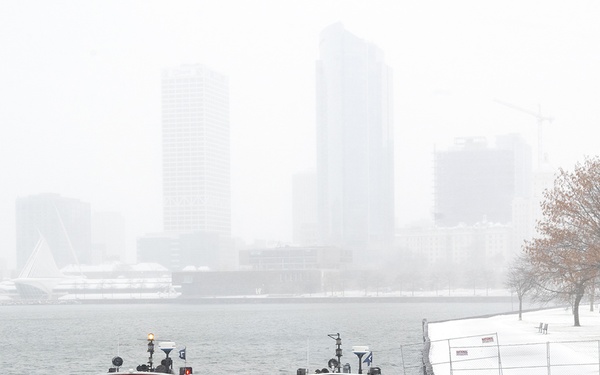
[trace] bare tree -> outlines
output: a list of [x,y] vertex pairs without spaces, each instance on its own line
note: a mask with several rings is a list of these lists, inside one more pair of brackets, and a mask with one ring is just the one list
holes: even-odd
[[586,158],[584,162],[576,165],[574,171],[570,172],[560,169],[553,187],[544,193],[544,200],[541,205],[543,217],[537,224],[537,237],[526,243],[525,248],[529,255],[542,289],[551,294],[572,299],[573,305],[574,325],[579,327],[579,304],[589,286],[597,276],[600,265],[600,158]]
[[588,287],[592,284],[598,273],[597,264],[587,264],[585,251],[567,243],[554,243],[550,241],[537,239],[530,243],[528,248],[532,255],[532,262],[537,282],[537,298],[547,300],[555,298],[567,301],[573,306],[574,326],[580,326],[579,313],[580,303]]
[[533,290],[536,286],[535,274],[526,254],[522,254],[515,258],[514,258],[509,267],[505,284],[512,292],[516,293],[519,300],[519,315],[518,313],[519,320],[522,320],[523,299],[526,294]]

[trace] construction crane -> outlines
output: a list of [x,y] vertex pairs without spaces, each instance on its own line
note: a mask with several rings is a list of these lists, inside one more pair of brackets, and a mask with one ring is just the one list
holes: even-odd
[[498,103],[508,107],[530,115],[535,117],[537,120],[538,130],[537,128],[538,136],[537,134],[538,142],[538,168],[541,168],[543,162],[545,158],[543,147],[543,126],[545,121],[551,123],[554,119],[550,117],[542,115],[541,110],[541,106],[538,105],[538,111],[537,113],[533,111],[526,109],[520,107],[513,104],[508,103],[498,99],[493,100]]

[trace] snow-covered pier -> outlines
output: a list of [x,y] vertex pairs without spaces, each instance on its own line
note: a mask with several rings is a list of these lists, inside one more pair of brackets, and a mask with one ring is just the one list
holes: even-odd
[[[524,313],[520,322],[517,313],[489,317],[428,323],[428,332],[430,344],[429,358],[435,375],[448,375],[458,373],[465,375],[484,374],[521,374],[525,368],[531,374],[600,374],[600,313],[589,311],[588,306],[581,306],[580,312],[581,326],[575,328],[572,311],[564,308],[555,308]],[[547,326],[547,332],[540,328],[540,323]]]

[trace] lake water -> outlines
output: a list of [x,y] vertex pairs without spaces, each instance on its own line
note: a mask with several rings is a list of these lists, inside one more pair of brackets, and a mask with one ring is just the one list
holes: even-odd
[[[195,374],[221,373],[248,374],[295,374],[298,367],[308,367],[310,374],[316,369],[326,367],[327,361],[335,355],[335,341],[326,335],[341,333],[343,354],[342,363],[350,362],[354,371],[359,362],[351,352],[352,345],[368,345],[374,354],[374,365],[381,367],[383,374],[404,374],[402,352],[406,353],[406,345],[420,343],[422,339],[421,323],[423,318],[433,321],[508,312],[517,306],[509,303],[354,303],[227,304],[127,304],[0,306],[0,335],[3,344],[0,353],[0,366],[7,373],[47,374],[93,374],[106,373],[114,356],[118,354],[124,359],[124,369],[133,368],[147,361],[145,336],[151,331],[159,339],[176,341],[178,348],[187,347],[188,366],[193,366]],[[177,358],[175,368],[184,363]],[[154,358],[163,359],[162,353],[157,353]],[[406,374],[419,374],[414,368]],[[411,347],[418,352],[419,344]]]

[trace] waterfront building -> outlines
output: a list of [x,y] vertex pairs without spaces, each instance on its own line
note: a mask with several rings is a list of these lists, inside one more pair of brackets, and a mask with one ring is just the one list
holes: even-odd
[[76,199],[64,197],[57,194],[40,194],[17,198],[16,203],[16,234],[17,268],[20,272],[27,262],[42,236],[45,240],[58,268],[61,268],[69,264],[90,264],[92,260],[91,233],[91,213],[90,204]]
[[230,168],[230,138],[228,78],[204,66],[205,65],[184,65],[163,71],[162,79],[163,181],[164,227],[165,232],[201,232],[215,233],[227,237],[231,237]]
[[11,300],[33,300],[39,303],[45,302],[52,303],[66,303],[70,301],[96,301],[168,299],[175,298],[180,295],[173,287],[171,281],[171,272],[160,265],[152,263],[128,264],[117,262],[111,262],[100,265],[70,265],[58,270],[54,263],[47,246],[42,239],[36,248],[36,255],[30,259],[18,278],[4,282],[0,289],[0,293]]
[[61,282],[65,280],[65,276],[57,266],[51,251],[44,237],[40,236],[38,242],[32,252],[26,263],[22,268],[17,278],[13,280],[15,287],[22,298],[29,299],[44,299],[51,296],[54,288]]
[[352,255],[351,251],[332,247],[323,247],[283,246],[285,247],[263,248],[257,248],[240,251],[240,267],[257,271],[262,270],[301,270],[312,269],[316,270],[323,269],[342,269],[352,263]]
[[254,248],[240,251],[239,259],[240,269],[233,272],[214,272],[210,270],[187,268],[180,272],[173,272],[173,284],[181,289],[183,298],[191,297],[277,294],[291,295],[316,293],[334,289],[341,292],[344,287],[364,288],[365,284],[359,284],[365,280],[361,273],[353,271],[345,274],[347,266],[352,263],[352,255],[351,251],[338,248],[322,247],[283,246],[275,247]]
[[362,265],[380,261],[384,252],[392,248],[394,228],[394,152],[392,106],[392,70],[384,63],[384,53],[374,44],[366,41],[345,30],[342,24],[336,23],[324,29],[320,35],[319,56],[316,67],[317,107],[317,182],[319,238],[322,245],[339,247],[354,251],[353,260]]

